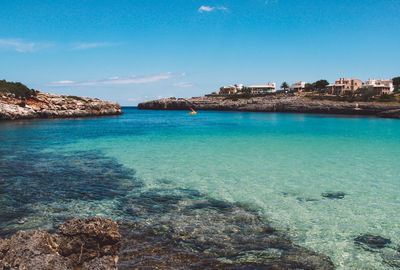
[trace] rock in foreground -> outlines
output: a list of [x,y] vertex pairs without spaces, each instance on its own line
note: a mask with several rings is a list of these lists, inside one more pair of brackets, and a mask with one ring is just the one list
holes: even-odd
[[9,93],[0,93],[0,120],[28,119],[39,118],[57,118],[80,117],[94,116],[117,115],[123,114],[119,104],[112,102],[105,101],[95,98],[91,98],[59,95],[49,94],[38,92],[35,95],[28,98],[18,98],[14,95]]
[[56,269],[60,270],[69,269],[117,269],[116,264],[118,260],[117,253],[118,253],[121,237],[118,231],[118,225],[110,219],[103,219],[95,217],[84,219],[73,219],[64,224],[60,228],[61,234],[52,234],[40,229],[25,232],[20,230],[9,239],[0,240],[0,269]]

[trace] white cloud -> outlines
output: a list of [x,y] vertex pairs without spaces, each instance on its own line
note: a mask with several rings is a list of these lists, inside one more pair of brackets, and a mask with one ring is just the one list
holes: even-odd
[[107,79],[95,81],[83,81],[77,82],[68,80],[64,80],[53,82],[48,85],[52,86],[90,86],[113,85],[121,85],[138,84],[142,84],[151,83],[163,80],[167,80],[169,79],[182,77],[186,76],[186,73],[176,74],[169,72],[168,73],[152,75],[142,76],[120,77],[111,77]]
[[73,45],[72,49],[77,50],[83,50],[96,48],[107,47],[116,46],[121,44],[119,43],[101,42],[93,42],[91,43],[77,43],[73,44]]
[[59,81],[55,83],[64,84],[72,84],[75,82],[71,81],[63,80],[65,81]]
[[171,86],[184,88],[188,87],[192,87],[193,85],[192,83],[186,82],[179,82],[175,83]]
[[20,39],[0,39],[0,49],[2,48],[6,50],[11,50],[16,51],[21,53],[32,52],[51,46],[51,44],[45,43],[40,43],[24,41]]
[[223,10],[225,11],[229,9],[227,8],[222,6],[220,7],[203,6],[202,6],[198,9],[198,12],[202,13],[205,12],[210,12],[216,10]]

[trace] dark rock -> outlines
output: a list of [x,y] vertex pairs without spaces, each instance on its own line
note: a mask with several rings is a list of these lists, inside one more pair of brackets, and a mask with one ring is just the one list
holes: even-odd
[[316,269],[320,270],[335,269],[334,265],[328,256],[316,253],[312,251],[301,248],[296,248],[298,249],[288,251],[283,253],[281,258],[285,265],[285,269],[293,269],[291,268],[310,270]]
[[116,269],[117,254],[121,237],[118,231],[118,225],[112,220],[94,217],[86,219],[74,219],[64,224],[60,227],[61,235],[52,234],[40,229],[25,232],[20,230],[9,239],[0,240],[0,269],[55,269],[59,270],[70,269],[75,269],[80,266],[83,269]]
[[58,250],[61,255],[68,258],[76,265],[78,265],[98,257],[109,256],[115,255],[119,248],[119,241],[121,240],[121,236],[118,231],[118,225],[110,219],[102,219],[98,217],[91,217],[83,220],[75,218],[67,222],[60,226],[61,234],[59,238],[59,246]]
[[301,197],[297,197],[296,199],[301,202],[313,202],[318,201],[318,199],[310,198],[304,197],[306,198]]
[[6,268],[27,269],[72,269],[72,264],[67,260],[59,255],[57,251],[57,247],[56,238],[52,235],[43,230],[39,229],[32,231],[25,232],[23,231],[19,231],[11,237],[11,239],[2,247],[4,255],[0,262],[0,269]]
[[117,266],[117,257],[109,256],[103,256],[105,257],[96,258],[88,262],[85,262],[82,266],[81,270],[105,270],[118,269]]
[[322,193],[321,196],[329,199],[342,199],[344,198],[346,194],[344,192],[340,192],[341,191],[337,192],[334,192]]
[[391,241],[391,240],[383,237],[369,234],[364,234],[359,236],[354,239],[355,244],[363,246],[364,245],[365,245],[370,248],[376,249],[377,248],[383,248],[392,242]]

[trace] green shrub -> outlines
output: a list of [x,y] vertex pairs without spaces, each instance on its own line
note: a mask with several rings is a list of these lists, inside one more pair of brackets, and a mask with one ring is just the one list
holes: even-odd
[[32,89],[29,89],[28,87],[23,84],[19,82],[8,82],[5,80],[0,80],[0,93],[9,93],[14,94],[16,98],[25,98],[27,99],[33,97],[31,96],[36,96],[36,91]]

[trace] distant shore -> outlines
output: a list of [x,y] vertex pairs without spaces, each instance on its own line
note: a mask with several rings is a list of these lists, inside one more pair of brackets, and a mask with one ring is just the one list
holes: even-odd
[[95,98],[59,95],[43,93],[37,91],[36,95],[26,98],[21,98],[9,93],[0,93],[0,120],[32,119],[47,118],[64,118],[87,117],[95,116],[118,115],[123,113],[119,104],[112,102],[105,101]]
[[199,97],[194,97],[186,99],[180,98],[167,98],[143,102],[138,105],[138,109],[147,110],[187,110],[192,107],[196,110],[225,111],[260,112],[278,112],[301,113],[341,114],[344,115],[367,115],[386,118],[393,118],[400,119],[400,104],[395,103],[371,102],[350,102],[319,100],[312,100],[306,97],[300,95],[280,93],[280,94],[243,98],[234,98],[227,96],[213,96],[211,95]]

